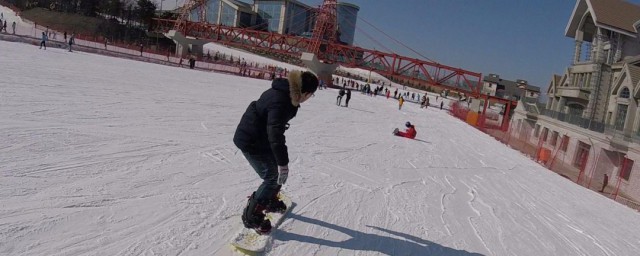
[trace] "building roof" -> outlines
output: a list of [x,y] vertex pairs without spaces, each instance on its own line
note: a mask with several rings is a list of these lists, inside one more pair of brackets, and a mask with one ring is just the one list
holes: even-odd
[[622,33],[630,36],[635,37],[637,33],[635,26],[636,22],[640,21],[640,6],[623,0],[577,0],[575,7],[565,31],[565,35],[569,37],[574,37],[583,17],[586,12],[590,12],[596,26],[602,27]]
[[562,76],[555,74],[553,74],[552,79],[550,83],[550,84],[547,89],[547,93],[555,93],[555,87],[559,85],[562,79]]
[[221,0],[231,5],[235,8],[241,11],[246,12],[252,12],[252,9],[251,4],[246,3],[238,0]]
[[629,71],[629,77],[633,86],[637,85],[640,80],[640,67],[633,65],[627,65],[627,67]]
[[306,9],[312,9],[314,8],[298,0],[255,0],[253,1],[255,4],[259,4],[261,2],[283,2],[287,1],[294,4],[301,6]]

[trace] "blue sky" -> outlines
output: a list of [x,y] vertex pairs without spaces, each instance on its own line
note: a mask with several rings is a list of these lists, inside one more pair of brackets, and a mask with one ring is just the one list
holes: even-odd
[[[563,35],[575,4],[574,0],[401,0],[346,0],[360,7],[355,43],[363,47],[381,49],[378,45],[366,37],[365,33],[375,38],[386,47],[401,55],[423,59],[416,54],[391,40],[389,36],[396,38],[403,43],[431,60],[450,66],[458,67],[483,74],[495,73],[508,80],[524,79],[533,85],[541,87],[544,93],[553,74],[562,74],[570,64],[573,57],[574,40]],[[323,0],[299,0],[314,7],[321,4]],[[372,24],[388,35],[382,34],[361,20]],[[634,0],[629,2],[640,3],[640,0]]]

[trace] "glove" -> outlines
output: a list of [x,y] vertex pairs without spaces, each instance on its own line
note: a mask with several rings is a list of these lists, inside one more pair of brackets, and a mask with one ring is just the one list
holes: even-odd
[[278,166],[278,176],[277,183],[278,185],[282,185],[285,184],[288,176],[289,171],[288,166]]

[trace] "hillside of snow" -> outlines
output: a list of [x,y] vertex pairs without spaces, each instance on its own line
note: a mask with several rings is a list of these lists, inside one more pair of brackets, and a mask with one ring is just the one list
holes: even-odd
[[[247,105],[271,85],[269,81],[178,68],[50,48],[45,51],[31,45],[0,41],[0,194],[0,255],[238,255],[227,244],[241,226],[240,215],[248,196],[261,181],[231,141],[234,130]],[[289,179],[283,190],[297,203],[290,216],[274,234],[274,242],[265,255],[636,255],[640,248],[640,214],[561,177],[437,108],[420,109],[418,105],[408,103],[399,111],[397,101],[354,93],[348,108],[336,106],[336,90],[319,90],[299,111],[286,134],[291,162]],[[416,141],[392,136],[391,131],[410,120],[419,130]]]

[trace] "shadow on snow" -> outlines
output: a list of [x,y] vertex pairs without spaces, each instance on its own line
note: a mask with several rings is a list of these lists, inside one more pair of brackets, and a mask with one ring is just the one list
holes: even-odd
[[455,255],[470,256],[482,256],[482,254],[476,253],[471,253],[464,250],[459,250],[447,247],[410,235],[373,226],[366,226],[389,234],[393,236],[385,236],[366,233],[359,231],[350,229],[322,221],[290,213],[289,218],[335,230],[350,236],[352,238],[342,241],[333,241],[292,233],[282,230],[278,230],[275,239],[283,241],[297,241],[325,246],[357,251],[366,251],[377,252],[388,255],[436,255],[451,256]]

